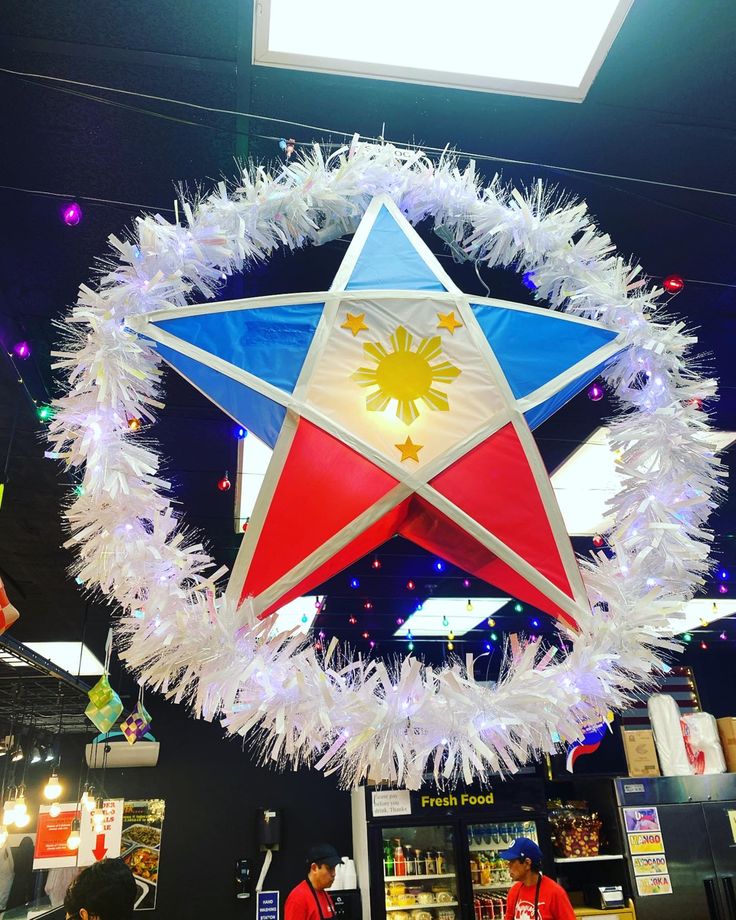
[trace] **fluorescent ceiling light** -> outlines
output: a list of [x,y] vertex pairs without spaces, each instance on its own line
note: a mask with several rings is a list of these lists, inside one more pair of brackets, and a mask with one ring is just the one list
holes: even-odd
[[237,467],[235,483],[235,533],[242,533],[243,527],[250,517],[273,451],[250,432],[238,442]]
[[493,615],[510,601],[510,597],[478,598],[471,598],[472,611],[467,609],[469,601],[467,598],[451,598],[433,597],[426,600],[420,609],[411,615],[392,635],[405,638],[410,631],[413,637],[426,636],[446,636],[451,631],[459,638]]
[[584,99],[634,0],[530,0],[467,0],[462,4],[436,0],[373,0],[369,5],[350,0],[338,5],[331,0],[260,0],[256,4],[253,41],[253,62],[257,64],[487,91],[577,101]]
[[72,675],[95,676],[104,674],[104,665],[87,646],[77,642],[26,642],[26,647],[44,657],[63,670]]
[[322,597],[308,595],[289,602],[272,615],[274,623],[270,635],[273,636],[296,628],[300,632],[306,634],[311,628],[314,620],[319,611],[319,605],[323,599]]
[[677,634],[693,631],[708,625],[713,622],[736,614],[736,600],[720,598],[699,598],[689,601],[683,608],[684,618],[671,619],[670,623]]
[[[590,536],[605,530],[611,523],[610,512],[605,503],[620,490],[621,485],[616,468],[615,456],[609,445],[607,428],[600,427],[564,461],[550,478],[569,534]],[[736,432],[710,431],[706,438],[716,446],[716,452],[721,452],[736,441]]]

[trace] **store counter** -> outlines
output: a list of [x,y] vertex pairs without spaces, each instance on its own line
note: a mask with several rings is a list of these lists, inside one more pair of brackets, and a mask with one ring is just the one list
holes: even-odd
[[601,910],[585,907],[578,907],[574,908],[575,915],[582,920],[588,920],[588,918],[607,917],[611,920],[636,920],[636,915],[633,901],[629,900],[627,906],[623,908]]

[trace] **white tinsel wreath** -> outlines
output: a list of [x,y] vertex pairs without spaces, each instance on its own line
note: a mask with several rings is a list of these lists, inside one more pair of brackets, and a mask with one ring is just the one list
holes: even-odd
[[[540,182],[527,193],[479,182],[472,162],[462,171],[452,155],[433,163],[420,152],[358,142],[324,160],[320,148],[269,173],[260,167],[247,170],[230,194],[223,183],[195,203],[183,203],[187,225],[171,224],[158,215],[139,217],[129,241],[111,238],[113,260],[94,288],[83,286],[66,324],[71,342],[54,357],[67,375],[67,394],[58,400],[50,432],[55,454],[70,468],[83,469],[83,489],[65,512],[79,560],[74,571],[88,588],[99,588],[124,610],[116,629],[120,654],[142,681],[207,719],[220,718],[229,732],[251,733],[262,761],[339,772],[342,784],[353,785],[369,775],[416,789],[429,765],[438,781],[512,771],[562,739],[573,740],[649,685],[663,653],[676,647],[669,621],[705,576],[710,536],[705,527],[722,476],[700,404],[716,387],[685,368],[684,355],[693,341],[680,324],[657,318],[656,305],[663,292],[649,287],[597,229],[584,204],[560,201]],[[271,622],[257,622],[246,608],[237,611],[215,594],[221,575],[196,539],[183,530],[159,473],[160,455],[127,426],[131,416],[151,422],[160,408],[160,356],[124,324],[127,316],[182,305],[196,296],[214,297],[223,277],[282,247],[315,246],[353,230],[372,196],[387,192],[413,224],[428,217],[458,258],[532,273],[538,300],[625,333],[629,347],[605,372],[623,410],[611,425],[611,443],[620,454],[621,491],[611,503],[616,523],[608,537],[609,550],[581,563],[591,606],[561,663],[553,663],[556,651],[525,640],[511,641],[498,685],[493,690],[475,683],[471,660],[433,669],[410,657],[391,665],[331,647],[323,654],[293,633],[270,637]]]

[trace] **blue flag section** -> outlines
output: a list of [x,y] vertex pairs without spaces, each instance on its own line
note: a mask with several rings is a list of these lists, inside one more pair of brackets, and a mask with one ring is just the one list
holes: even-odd
[[364,244],[345,289],[350,290],[383,289],[430,291],[445,291],[446,289],[429,266],[425,263],[420,254],[386,207],[382,206]]
[[[576,322],[556,312],[540,313],[510,307],[470,304],[475,316],[506,377],[516,399],[523,398],[567,371],[580,361],[589,357],[598,349],[611,343],[616,337],[616,333],[598,325]],[[574,391],[547,412],[546,418],[583,386],[588,378],[586,374],[585,379],[581,378]],[[593,379],[600,371],[600,366],[589,379]]]
[[190,344],[210,353],[288,393],[293,391],[323,310],[324,303],[289,306],[260,307],[238,310],[229,310],[154,321],[153,325]]
[[157,343],[157,349],[163,358],[184,377],[235,420],[251,431],[269,447],[273,448],[280,432],[286,412],[285,408],[279,404],[224,374],[161,343]]
[[608,362],[603,362],[585,373],[557,392],[553,396],[525,412],[524,416],[530,428],[534,429],[549,418],[586,386],[594,381],[601,373]]

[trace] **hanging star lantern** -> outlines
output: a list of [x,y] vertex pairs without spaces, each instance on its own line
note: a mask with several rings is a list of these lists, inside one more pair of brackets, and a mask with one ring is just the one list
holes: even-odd
[[131,319],[130,325],[156,342],[163,358],[245,428],[273,448],[274,453],[232,573],[226,594],[237,602],[249,598],[262,618],[323,582],[397,533],[465,570],[575,627],[577,614],[589,606],[577,563],[546,471],[531,431],[594,379],[623,346],[620,336],[596,323],[536,308],[467,295],[458,289],[389,197],[379,196],[369,206],[328,292],[283,295],[161,311]]

